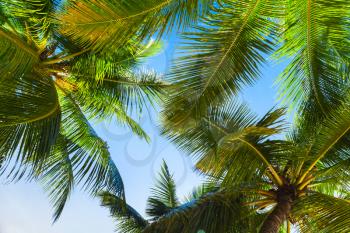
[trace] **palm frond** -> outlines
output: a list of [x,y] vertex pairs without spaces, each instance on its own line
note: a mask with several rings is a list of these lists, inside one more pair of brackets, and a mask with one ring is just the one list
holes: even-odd
[[[1,168],[5,170],[9,166],[13,167],[12,171],[15,178],[22,166],[28,162],[35,166],[40,167],[42,163],[50,154],[52,147],[56,142],[60,126],[61,112],[56,91],[52,82],[39,75],[34,73],[29,76],[28,75],[21,78],[17,78],[13,77],[10,81],[5,78],[0,80],[0,101],[2,104],[2,110],[0,114],[0,126],[1,130],[0,137],[0,145],[1,155],[8,162]],[[16,163],[11,163],[12,159],[16,159]]]
[[148,206],[146,212],[149,216],[156,220],[160,217],[167,214],[180,204],[176,195],[176,186],[173,177],[169,172],[167,164],[163,160],[163,162],[155,188],[152,189],[152,196],[147,200]]
[[276,34],[278,29],[277,19],[283,15],[283,4],[277,4],[272,0],[247,0],[245,1],[222,1],[213,8],[208,16],[203,19],[200,26],[196,26],[194,32],[185,33],[183,45],[180,51],[181,55],[175,61],[169,77],[178,87],[174,89],[174,93],[166,106],[165,112],[169,112],[169,121],[177,122],[180,126],[187,123],[189,117],[198,118],[206,111],[206,107],[223,103],[240,90],[242,86],[253,83],[259,76],[259,66],[265,63],[266,54],[272,52],[275,45]]
[[130,116],[135,110],[138,114],[142,112],[144,106],[150,105],[152,106],[159,101],[161,96],[165,93],[166,84],[160,80],[156,74],[148,72],[130,73],[132,72],[123,72],[123,74],[112,77],[105,77],[102,82],[92,79],[87,79],[79,77],[70,77],[68,83],[72,83],[74,91],[67,90],[77,102],[78,104],[87,115],[89,119],[100,120],[98,121],[116,119],[121,125],[129,127],[135,133],[141,137],[149,140],[147,135],[135,120],[133,120]]
[[23,36],[17,33],[3,27],[0,27],[0,71],[2,76],[1,79],[10,78],[14,77],[19,78],[33,70],[33,66],[39,62],[39,53],[37,49],[33,46],[31,46],[25,41]]
[[[164,133],[178,146],[187,153],[198,158],[197,166],[201,171],[210,172],[216,177],[220,177],[224,174],[229,175],[231,184],[252,179],[252,176],[258,176],[257,171],[264,172],[267,165],[272,172],[274,169],[271,164],[273,160],[273,150],[277,149],[278,142],[274,148],[266,139],[270,135],[278,133],[283,128],[278,118],[283,115],[283,110],[270,111],[266,116],[260,119],[250,112],[246,105],[240,105],[234,102],[232,102],[223,107],[215,107],[209,108],[207,114],[202,117],[200,121],[187,122],[191,127],[177,129],[175,133],[175,127],[170,123],[166,119],[164,124]],[[275,174],[277,180],[278,176]],[[226,170],[230,168],[230,171]]]
[[101,200],[101,206],[108,208],[112,217],[116,218],[117,226],[116,230],[121,233],[141,233],[145,227],[149,224],[136,210],[129,205],[125,204],[125,200],[108,192],[102,192],[98,194],[98,195]]
[[338,105],[347,89],[348,83],[347,73],[348,58],[344,56],[338,46],[341,42],[343,48],[349,46],[349,33],[347,29],[349,23],[347,17],[350,8],[347,1],[338,1],[331,4],[327,1],[318,1],[310,0],[298,1],[290,0],[288,5],[284,28],[286,29],[283,35],[284,42],[278,53],[280,54],[279,58],[286,56],[292,59],[288,66],[279,78],[280,92],[281,97],[285,99],[288,104],[292,104],[297,109],[299,109],[299,113],[313,111],[313,119],[326,116],[334,107]]
[[79,56],[70,62],[68,67],[70,75],[78,76],[86,78],[94,79],[97,81],[103,81],[103,79],[108,77],[115,76],[126,70],[132,70],[138,64],[141,57],[142,52],[146,50],[145,45],[141,44],[135,40],[131,40],[129,43],[121,48],[115,49],[111,49],[107,51],[102,52],[86,53]]
[[[335,161],[340,159],[339,156],[339,152],[348,149],[349,139],[350,124],[350,120],[348,116],[350,113],[349,103],[344,103],[342,106],[332,112],[328,117],[323,120],[321,124],[317,124],[318,128],[315,132],[314,141],[311,148],[310,152],[304,160],[308,163],[307,168],[304,174],[301,178],[302,181],[305,178],[306,174],[310,172],[317,164],[320,161],[327,164],[331,164]],[[347,156],[346,152],[341,155]]]
[[99,138],[93,129],[77,104],[70,96],[64,95],[60,97],[60,101],[62,108],[62,133],[72,144],[71,162],[74,170],[77,183],[83,183],[84,188],[94,193],[106,188],[113,188],[115,195],[124,196],[124,186],[118,171],[114,165],[109,152],[106,142]]
[[55,12],[56,7],[58,7],[59,1],[55,0],[30,0],[26,1],[20,0],[13,1],[9,0],[5,0],[1,2],[4,8],[5,8],[7,13],[11,18],[15,18],[20,26],[21,30],[26,36],[29,42],[34,43],[42,49],[45,47],[48,40],[49,33],[51,33],[53,28],[52,23],[50,19],[51,15]]
[[329,232],[340,233],[344,233],[350,230],[350,221],[348,217],[350,213],[350,205],[349,201],[342,199],[318,193],[313,193],[302,198],[294,205],[292,214],[302,230],[305,232],[315,231],[323,233]]
[[39,174],[39,180],[43,185],[44,188],[48,193],[55,210],[54,213],[54,221],[56,221],[60,216],[62,212],[72,190],[74,185],[74,173],[70,156],[71,152],[72,154],[70,143],[60,134],[52,152],[47,160],[45,160],[45,164],[42,170],[43,172]]
[[256,217],[251,216],[250,223],[247,218],[249,213],[246,207],[242,207],[240,202],[238,193],[233,192],[217,191],[219,192],[209,193],[199,198],[183,204],[169,212],[169,213],[147,227],[144,231],[145,233],[152,232],[162,232],[175,233],[179,232],[188,233],[196,233],[201,231],[208,232],[214,232],[221,233],[231,232],[235,233],[250,232],[256,232],[262,219],[260,221],[256,221]]
[[96,50],[122,47],[125,42],[136,35],[140,41],[157,33],[159,37],[166,31],[174,26],[183,27],[191,25],[201,15],[206,11],[208,4],[212,2],[211,0],[187,0],[183,1],[167,0],[149,0],[141,1],[132,0],[127,2],[123,1],[87,1],[70,1],[62,13],[57,16],[61,33],[71,38],[82,47]]

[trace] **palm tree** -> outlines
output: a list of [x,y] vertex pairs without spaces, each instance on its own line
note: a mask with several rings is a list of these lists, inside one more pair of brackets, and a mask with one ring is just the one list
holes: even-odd
[[[0,2],[0,71],[1,75],[0,84],[0,131],[1,173],[5,173],[9,179],[19,179],[23,177],[40,180],[48,191],[55,208],[54,219],[59,217],[74,184],[82,184],[85,189],[92,193],[107,187],[114,189],[122,199],[124,194],[122,181],[109,153],[107,144],[97,135],[88,120],[108,120],[114,117],[121,125],[126,126],[142,138],[148,140],[148,136],[130,115],[134,112],[140,113],[145,105],[154,104],[163,92],[166,85],[157,75],[152,72],[137,70],[137,66],[146,57],[155,52],[158,43],[147,43],[149,37],[156,33],[160,36],[171,25],[176,24],[180,27],[185,27],[198,18],[208,1],[198,2],[197,8],[189,8],[197,3],[178,4],[174,1],[145,1],[141,4],[137,1],[65,1],[43,0],[16,1],[6,0]],[[161,29],[160,25],[165,17],[169,25]]]
[[[348,199],[349,187],[347,164],[349,160],[347,142],[349,135],[349,101],[348,97],[349,43],[348,16],[350,4],[343,0],[330,3],[322,0],[288,0],[284,1],[262,0],[249,0],[245,1],[223,0],[213,5],[207,16],[203,17],[200,24],[192,31],[184,33],[184,44],[180,49],[181,55],[175,61],[169,78],[174,84],[174,88],[163,112],[164,133],[181,148],[198,159],[197,168],[203,173],[223,180],[221,188],[237,197],[243,198],[243,203],[237,206],[237,211],[242,213],[243,206],[249,207],[247,213],[242,215],[243,219],[251,217],[259,223],[253,231],[268,232],[279,232],[283,223],[289,230],[291,224],[297,226],[301,232],[349,232],[349,222],[345,217],[350,211]],[[245,106],[239,106],[231,99],[247,84],[251,84],[260,76],[260,67],[267,62],[271,54],[280,61],[284,59],[288,65],[277,81],[280,87],[280,95],[290,106],[289,111],[296,110],[296,117],[293,129],[286,139],[276,140],[273,136],[280,138],[281,126],[277,119],[283,115],[283,110],[270,111],[261,119],[254,117]],[[188,232],[194,232],[200,228],[194,227]],[[205,219],[205,214],[196,217]],[[231,226],[237,225],[233,219]],[[209,220],[214,224],[216,219]],[[221,232],[217,230],[208,232]]]
[[[206,232],[253,232],[272,233],[279,232],[284,224],[290,229],[291,224],[301,232],[349,232],[350,221],[347,217],[350,213],[349,153],[348,149],[350,133],[349,101],[344,103],[322,120],[310,123],[308,113],[312,116],[313,112],[305,112],[303,117],[286,136],[282,141],[281,131],[287,127],[280,118],[284,113],[284,109],[277,109],[269,112],[261,118],[256,117],[245,105],[240,105],[232,101],[224,107],[217,107],[209,108],[206,116],[190,127],[175,131],[165,129],[165,133],[183,150],[197,158],[197,169],[201,172],[222,181],[220,187],[225,192],[224,196],[239,197],[239,205],[231,207],[231,211],[236,211],[241,214],[231,221],[227,227],[246,226],[239,219],[245,220],[253,218],[255,229],[238,231],[215,229]],[[201,228],[194,225],[195,219],[206,219],[215,225],[223,224],[219,218],[206,218],[210,213],[204,207],[199,215],[189,215],[189,223],[193,228],[187,232],[195,232]],[[169,224],[176,226],[176,220],[168,218]],[[164,232],[178,232],[170,230]],[[198,206],[197,211],[202,207]]]
[[[109,209],[111,216],[116,220],[117,224],[116,230],[121,233],[162,232],[187,232],[189,226],[195,225],[207,229],[210,227],[214,231],[219,228],[225,228],[228,224],[223,224],[215,225],[215,229],[210,219],[220,217],[230,221],[230,217],[237,215],[237,212],[233,212],[232,205],[237,204],[238,200],[229,198],[219,191],[217,183],[213,182],[207,182],[194,189],[192,193],[181,202],[176,195],[176,186],[172,175],[169,171],[167,164],[163,161],[155,186],[152,190],[152,196],[148,198],[146,211],[148,220],[143,217],[131,206],[127,204],[115,193],[108,191],[104,191],[99,194],[101,201],[101,205]],[[184,216],[188,217],[194,214],[201,215],[204,213],[193,211],[202,210],[208,211],[205,219],[192,219],[197,222],[189,222]],[[216,208],[211,208],[213,206]],[[226,212],[221,211],[226,210]]]

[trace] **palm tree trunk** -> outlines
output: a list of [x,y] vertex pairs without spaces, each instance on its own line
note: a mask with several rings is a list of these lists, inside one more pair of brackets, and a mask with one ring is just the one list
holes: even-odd
[[293,194],[284,191],[284,190],[280,190],[282,191],[278,194],[278,202],[276,206],[266,219],[262,226],[260,230],[260,233],[278,233],[283,223],[287,220],[292,208],[293,196]]

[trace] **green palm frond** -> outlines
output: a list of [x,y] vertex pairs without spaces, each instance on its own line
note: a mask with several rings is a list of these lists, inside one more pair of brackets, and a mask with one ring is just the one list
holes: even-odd
[[124,126],[130,127],[132,131],[141,137],[149,140],[148,136],[138,124],[128,115],[135,111],[139,114],[147,104],[154,106],[166,92],[167,84],[160,80],[158,76],[154,72],[138,71],[131,72],[123,71],[123,73],[105,77],[100,81],[93,79],[87,79],[80,77],[74,77],[69,78],[69,82],[71,82],[75,88],[71,93],[74,98],[82,109],[90,119],[101,120],[109,120],[113,118],[117,120],[117,122]]
[[72,147],[67,139],[60,135],[57,141],[49,158],[45,161],[45,165],[43,168],[43,173],[39,175],[39,179],[42,184],[44,188],[48,193],[52,203],[55,209],[54,214],[54,222],[58,219],[62,212],[72,190],[74,185],[74,173],[70,156]]
[[[48,157],[55,142],[59,131],[61,114],[58,98],[52,82],[44,79],[39,74],[35,74],[27,75],[22,78],[13,77],[10,81],[5,78],[0,80],[0,101],[2,105],[2,109],[0,115],[0,129],[1,127],[0,140],[1,155],[8,162],[2,169],[8,168],[8,165],[13,167],[14,171],[18,171],[23,164],[29,162],[34,165],[40,167],[44,159]],[[15,159],[18,163],[11,163],[11,159]]]
[[140,44],[135,40],[131,40],[127,45],[122,48],[107,51],[103,52],[93,53],[87,53],[80,56],[73,60],[68,68],[71,75],[75,75],[80,76],[86,78],[90,78],[94,79],[98,81],[103,81],[103,79],[118,74],[123,71],[133,69],[138,64],[143,52],[145,52],[147,45]]
[[[267,115],[260,119],[250,112],[246,105],[242,105],[232,102],[224,107],[211,107],[199,122],[191,121],[191,127],[181,128],[175,132],[171,129],[165,128],[164,133],[176,144],[184,151],[198,158],[197,167],[204,172],[210,172],[219,177],[223,174],[229,175],[230,181],[238,183],[244,180],[250,180],[252,175],[257,175],[256,171],[264,172],[267,165],[273,173],[272,159],[265,156],[271,156],[274,149],[266,139],[270,135],[277,134],[283,128],[279,119],[285,111],[281,110],[271,111]],[[172,126],[165,121],[165,127]],[[229,172],[227,168],[232,168]],[[277,180],[277,174],[275,174]],[[264,152],[269,151],[269,153]]]
[[257,231],[262,219],[257,220],[253,215],[250,216],[250,220],[247,219],[249,213],[247,208],[242,206],[240,202],[238,193],[233,192],[217,191],[219,192],[208,193],[197,199],[185,203],[174,209],[166,215],[162,217],[157,221],[153,223],[144,230],[144,233],[152,232],[162,232],[175,233],[179,232],[188,233],[196,233],[201,231],[208,232],[216,232],[221,233],[233,232],[231,233],[253,232]]
[[53,27],[52,23],[50,19],[51,15],[55,12],[55,8],[59,6],[59,1],[53,0],[14,0],[16,1],[8,0],[3,0],[2,3],[3,7],[6,11],[7,15],[11,18],[15,18],[18,26],[20,26],[21,30],[27,37],[29,41],[34,43],[42,49],[45,47],[48,38],[48,34],[52,32]]
[[[62,108],[62,133],[66,139],[73,143],[75,148],[73,151],[71,159],[73,168],[76,172],[75,175],[77,184],[78,183],[82,182],[85,189],[89,190],[93,193],[109,187],[110,182],[114,182],[115,175],[119,176],[113,163],[106,143],[100,138],[98,136],[85,117],[76,102],[69,96],[61,96],[60,101]],[[118,189],[118,195],[123,195],[123,184],[120,177],[119,178]]]
[[313,193],[309,195],[302,198],[294,205],[293,210],[293,216],[298,223],[301,229],[305,232],[315,231],[325,233],[327,232],[342,233],[348,232],[350,229],[350,221],[348,217],[350,213],[350,201],[318,193]]
[[[318,163],[320,161],[327,164],[333,164],[339,161],[339,160],[348,158],[348,153],[339,153],[343,150],[347,150],[349,142],[350,120],[349,118],[350,110],[348,103],[344,103],[342,106],[332,112],[328,117],[323,120],[321,124],[315,124],[318,128],[314,137],[315,138],[311,148],[310,147],[310,152],[304,160],[309,163],[306,170],[301,178],[302,181],[305,177]],[[343,158],[339,157],[340,154],[344,156]]]
[[152,190],[152,196],[147,200],[148,206],[146,212],[149,216],[156,220],[160,217],[170,212],[174,208],[180,204],[176,195],[176,186],[173,177],[169,171],[167,165],[164,160],[155,186]]
[[4,27],[0,27],[0,58],[1,66],[0,64],[1,79],[10,78],[14,77],[19,78],[25,74],[33,71],[33,66],[39,63],[39,54],[38,49],[33,46],[31,46],[25,41],[25,37]]
[[[117,103],[117,105],[122,105],[126,111],[133,110],[141,110],[143,105],[144,107],[146,103],[154,104],[152,103],[159,98],[164,92],[167,86],[156,73],[149,71],[143,71],[142,70],[133,72],[127,71],[117,73],[113,76],[104,77],[103,81],[99,81],[92,79],[86,79],[79,77],[73,77],[73,81],[78,87],[77,93],[75,95],[79,98],[78,94],[85,100],[90,95],[92,99],[96,97],[99,101],[98,97],[103,97],[106,101],[110,101],[110,104]],[[87,112],[91,110],[95,115],[100,115],[97,113],[104,114],[103,109],[93,109],[99,107],[91,103],[91,108]],[[110,114],[107,108],[107,116]]]
[[117,224],[117,228],[118,232],[123,233],[141,233],[145,227],[149,224],[136,210],[129,205],[124,203],[126,202],[119,197],[112,194],[108,192],[102,192],[98,194],[98,195],[101,200],[101,205],[109,209],[111,216],[117,219],[118,223]]
[[169,77],[179,87],[174,89],[173,95],[166,107],[165,112],[171,112],[176,116],[170,115],[168,120],[182,124],[186,124],[191,117],[198,118],[204,113],[207,106],[216,105],[228,100],[232,95],[237,93],[245,84],[252,84],[259,76],[259,66],[265,63],[265,56],[273,51],[278,27],[276,20],[282,16],[284,8],[283,4],[277,4],[272,0],[247,0],[245,1],[222,1],[213,8],[208,16],[204,18],[194,32],[185,33],[181,54],[175,61]]
[[350,177],[349,170],[350,162],[349,151],[341,151],[342,154],[337,156],[339,157],[337,161],[333,160],[327,163],[318,163],[318,169],[315,173],[315,177],[316,177],[315,181],[311,185],[313,186],[313,190],[329,195],[336,195],[338,196],[343,195],[347,196],[350,191]]
[[206,10],[208,4],[212,2],[211,0],[188,0],[184,1],[166,0],[149,0],[141,1],[132,0],[127,2],[123,1],[87,1],[70,1],[62,12],[57,17],[61,33],[71,38],[82,47],[89,48],[96,50],[113,47],[121,47],[130,38],[137,34],[140,41],[151,36],[157,32],[159,37],[166,31],[173,26],[184,27],[190,25],[199,18]]
[[194,188],[190,194],[185,198],[185,202],[190,202],[194,200],[199,199],[203,196],[209,193],[218,191],[220,186],[219,183],[220,182],[215,181],[215,182],[210,180]]
[[348,16],[350,8],[347,1],[337,1],[332,4],[328,1],[320,0],[305,0],[301,1],[289,0],[285,21],[283,37],[284,41],[279,53],[279,57],[284,56],[291,58],[290,63],[278,80],[280,87],[280,94],[287,102],[297,108],[307,108],[303,111],[312,111],[314,114],[313,118],[324,116],[336,106],[342,98],[343,93],[348,89],[347,66],[348,68],[348,55],[343,53],[345,47],[349,46],[349,31],[346,29],[349,25]]

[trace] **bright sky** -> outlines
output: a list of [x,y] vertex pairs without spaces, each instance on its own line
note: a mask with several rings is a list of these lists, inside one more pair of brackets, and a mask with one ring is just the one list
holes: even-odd
[[[178,193],[180,198],[189,193],[193,187],[200,183],[200,178],[192,171],[193,165],[190,158],[179,151],[165,139],[160,138],[156,112],[149,114],[145,113],[141,120],[141,124],[152,139],[151,143],[147,144],[131,134],[128,130],[119,128],[113,122],[109,124],[102,123],[96,126],[96,130],[103,139],[108,142],[112,156],[119,169],[125,183],[127,201],[143,215],[148,197],[156,175],[159,170],[161,161],[165,159],[174,175],[178,188]],[[0,188],[0,233],[113,233],[115,225],[107,210],[101,207],[98,199],[93,199],[86,193],[75,190],[68,203],[61,218],[53,226],[51,220],[52,210],[48,199],[38,184],[21,182],[14,184],[6,184],[2,182]],[[261,115],[276,104],[276,91],[273,87],[273,82],[283,68],[283,64],[264,67],[262,78],[252,87],[245,88],[242,98],[257,113]],[[170,65],[171,59],[174,54],[174,44],[179,41],[173,36],[165,42],[164,51],[147,62],[144,67],[152,68],[160,73],[166,73]]]

